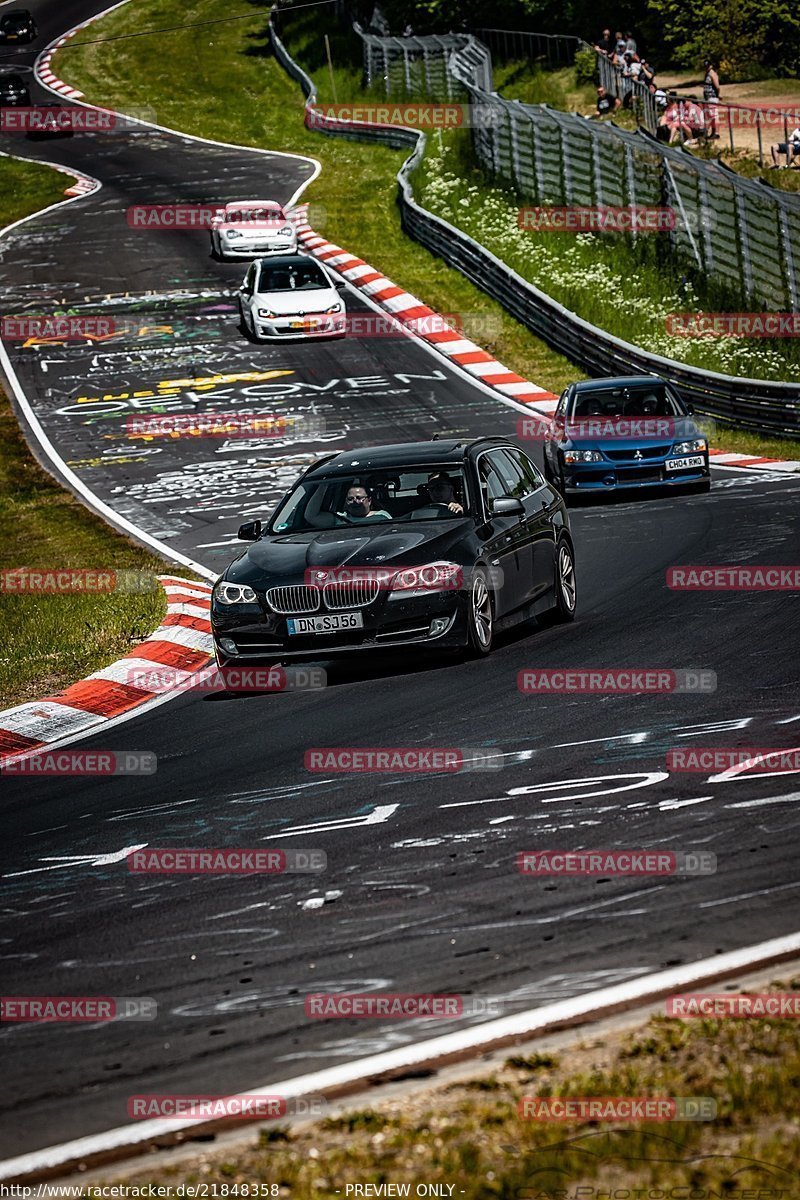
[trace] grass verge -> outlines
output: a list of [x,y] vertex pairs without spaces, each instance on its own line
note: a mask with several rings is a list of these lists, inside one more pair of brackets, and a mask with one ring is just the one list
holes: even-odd
[[[800,1023],[790,1019],[674,1019],[654,1016],[648,1023],[580,1042],[567,1041],[563,1051],[509,1057],[501,1067],[446,1086],[432,1086],[296,1130],[265,1126],[250,1146],[198,1152],[189,1166],[135,1167],[124,1177],[127,1185],[174,1187],[179,1183],[208,1185],[208,1195],[240,1195],[243,1185],[266,1185],[274,1196],[314,1200],[322,1193],[339,1197],[380,1194],[353,1190],[359,1184],[409,1185],[409,1190],[379,1193],[415,1196],[418,1183],[445,1187],[429,1194],[476,1200],[590,1200],[666,1198],[700,1200],[789,1200],[797,1195],[800,1143],[797,1137],[797,1095],[800,1072]],[[646,1097],[709,1097],[716,1105],[716,1119],[675,1122],[537,1121],[517,1116],[522,1097]],[[800,977],[770,987],[781,992],[800,990]]]
[[[57,55],[56,72],[83,90],[94,102],[122,109],[150,105],[159,123],[202,136],[309,155],[321,161],[323,173],[303,195],[312,202],[315,228],[365,259],[438,311],[491,316],[499,333],[482,341],[486,349],[512,370],[557,393],[583,373],[563,357],[555,353],[462,276],[403,234],[396,204],[396,174],[405,156],[402,151],[328,138],[305,130],[301,92],[271,55],[266,29],[268,5],[255,2],[250,18],[194,29],[191,24],[219,17],[216,0],[192,0],[179,7],[176,0],[137,0],[136,6],[126,5],[78,35]],[[333,100],[318,12],[311,10],[293,17],[285,39],[291,51],[315,79],[323,102]],[[360,75],[351,38],[340,32],[333,39],[334,83],[340,101],[353,95]],[[761,448],[758,436],[748,435],[754,452],[792,458],[795,444],[786,442],[781,454]],[[187,27],[151,36],[129,36],[176,24],[180,19]],[[733,449],[725,430],[719,430],[715,444],[721,449]]]
[[[0,653],[0,707],[22,702],[57,690],[116,659],[157,627],[167,607],[162,590],[155,585],[151,594],[10,594],[3,597],[5,635]],[[40,468],[29,450],[7,397],[0,389],[0,570],[19,568],[130,570],[164,573],[166,563],[113,531]],[[0,227],[64,199],[65,176],[37,164],[0,157]]]

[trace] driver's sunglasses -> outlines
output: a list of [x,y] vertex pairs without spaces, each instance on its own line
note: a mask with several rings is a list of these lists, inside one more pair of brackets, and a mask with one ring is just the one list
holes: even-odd
[[360,503],[364,503],[368,501],[368,497],[366,496],[354,497],[348,497],[345,502],[349,504]]

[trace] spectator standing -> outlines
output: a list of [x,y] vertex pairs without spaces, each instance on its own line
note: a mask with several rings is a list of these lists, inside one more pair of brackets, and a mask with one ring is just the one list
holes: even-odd
[[614,48],[614,43],[612,39],[610,29],[603,29],[602,36],[598,41],[594,47],[597,52],[605,55],[610,56]]
[[629,30],[625,35],[625,41],[626,43],[625,50],[633,54],[637,54],[637,44],[633,37],[632,33]]
[[713,140],[718,139],[717,117],[720,94],[720,86],[719,77],[712,61],[707,59],[703,63],[705,72],[703,83],[703,97],[705,104],[705,114],[708,124],[709,138]]

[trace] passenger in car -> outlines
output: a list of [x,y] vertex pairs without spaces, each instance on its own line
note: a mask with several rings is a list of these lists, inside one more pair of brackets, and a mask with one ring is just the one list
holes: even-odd
[[348,489],[345,500],[345,512],[337,512],[336,516],[350,523],[371,520],[392,520],[391,514],[383,509],[376,510],[372,508],[373,497],[371,491],[364,486],[354,485]]

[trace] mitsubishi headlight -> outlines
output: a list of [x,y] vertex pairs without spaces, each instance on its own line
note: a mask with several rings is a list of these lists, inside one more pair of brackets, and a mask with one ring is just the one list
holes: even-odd
[[567,450],[563,452],[564,462],[570,464],[588,462],[603,462],[603,457],[597,450]]
[[229,582],[219,582],[214,589],[214,597],[220,604],[231,606],[257,603],[257,596],[253,589],[248,586]]
[[707,449],[707,440],[704,438],[684,441],[675,443],[672,448],[672,454],[677,455],[690,454],[700,452],[705,452]]
[[293,232],[293,228],[291,225],[287,225],[279,230],[279,236],[291,236]]
[[328,314],[334,313],[341,312],[343,307],[341,301],[337,301],[337,302],[325,310]]
[[223,231],[223,235],[228,239],[234,239],[239,238],[243,236],[241,232],[235,229],[228,229]]

